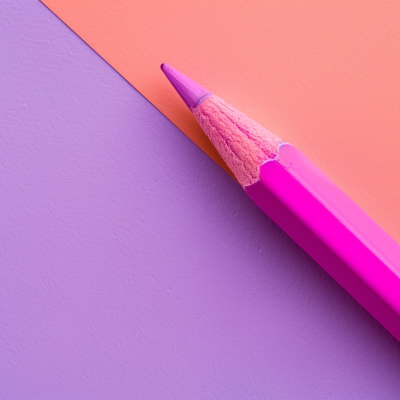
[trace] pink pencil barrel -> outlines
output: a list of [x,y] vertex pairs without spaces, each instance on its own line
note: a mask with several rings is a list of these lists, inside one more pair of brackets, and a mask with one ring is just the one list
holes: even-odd
[[254,184],[246,187],[245,190],[255,203],[313,258],[322,267],[391,333],[400,341],[400,246],[316,167],[306,156],[293,146],[286,144],[280,146],[279,154],[276,160],[266,162],[260,169],[260,180]]

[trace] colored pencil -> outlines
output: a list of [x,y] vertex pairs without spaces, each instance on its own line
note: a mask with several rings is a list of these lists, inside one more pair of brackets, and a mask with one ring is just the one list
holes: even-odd
[[189,108],[202,128],[246,192],[255,203],[296,242],[396,338],[400,341],[400,246],[299,150],[281,139],[221,99],[171,67],[164,63],[161,69]]

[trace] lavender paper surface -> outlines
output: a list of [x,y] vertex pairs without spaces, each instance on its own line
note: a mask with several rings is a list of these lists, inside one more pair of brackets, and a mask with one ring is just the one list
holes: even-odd
[[320,398],[395,399],[400,391],[400,351],[399,344],[250,201],[243,190],[46,8],[38,2],[1,1],[0,6],[0,114],[0,399],[45,399],[66,398],[89,399],[301,399]]

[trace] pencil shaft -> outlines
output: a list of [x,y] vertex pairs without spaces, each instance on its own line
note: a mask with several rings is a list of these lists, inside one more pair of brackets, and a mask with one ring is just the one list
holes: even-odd
[[334,184],[305,156],[293,146],[286,144],[280,147],[278,159],[261,165],[260,180],[251,186],[246,187],[246,191],[256,204],[270,217],[387,329],[400,341],[400,246]]

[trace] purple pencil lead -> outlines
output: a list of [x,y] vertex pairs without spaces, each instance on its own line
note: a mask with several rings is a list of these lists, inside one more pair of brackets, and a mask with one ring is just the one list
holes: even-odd
[[212,93],[205,89],[201,86],[178,71],[171,67],[165,63],[161,64],[161,69],[187,106],[191,110],[196,107],[199,103],[207,97],[212,94]]

